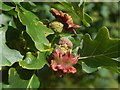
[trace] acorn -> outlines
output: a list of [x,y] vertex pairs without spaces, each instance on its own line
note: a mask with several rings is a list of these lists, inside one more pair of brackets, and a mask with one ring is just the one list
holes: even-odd
[[64,25],[60,22],[56,21],[54,21],[49,24],[49,28],[50,28],[55,32],[61,33],[63,29]]

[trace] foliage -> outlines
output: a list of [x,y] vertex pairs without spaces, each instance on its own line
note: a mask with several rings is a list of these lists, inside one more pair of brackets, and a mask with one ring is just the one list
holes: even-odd
[[[119,36],[117,32],[119,28],[116,24],[119,22],[119,17],[117,21],[116,18],[111,18],[111,16],[117,16],[118,18],[118,13],[117,13],[120,9],[115,6],[119,3],[113,3],[114,10],[108,10],[112,3],[98,3],[76,2],[62,2],[60,1],[51,3],[47,2],[35,2],[37,3],[29,2],[21,2],[23,1],[18,2],[12,1],[14,2],[0,2],[0,10],[2,11],[1,15],[8,18],[5,22],[3,18],[1,25],[0,36],[2,39],[0,42],[2,49],[0,52],[1,56],[2,56],[1,71],[3,75],[2,88],[43,88],[47,86],[56,88],[61,87],[85,87],[90,88],[95,87],[93,88],[102,87],[110,87],[109,81],[113,83],[113,87],[116,88],[117,86],[117,81],[115,80],[120,72],[120,40]],[[61,45],[58,44],[60,37],[66,37],[72,41],[74,47],[70,51],[74,54],[79,54],[78,62],[75,66],[77,69],[77,73],[72,75],[72,74],[65,75],[64,78],[59,77],[58,73],[53,73],[53,72],[50,66],[49,58],[55,49]],[[64,30],[59,33],[51,29],[48,25],[56,19],[50,12],[50,8],[56,8],[57,10],[61,10],[70,15],[76,24],[80,25],[80,28],[75,29],[76,35],[69,31]],[[98,13],[99,7],[101,11]],[[107,80],[104,83],[103,79]],[[111,77],[114,75],[115,79]],[[99,85],[96,83],[100,83]],[[80,79],[80,81],[77,80]]]

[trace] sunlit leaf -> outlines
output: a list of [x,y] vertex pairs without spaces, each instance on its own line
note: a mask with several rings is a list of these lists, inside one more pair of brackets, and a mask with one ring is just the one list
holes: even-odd
[[18,61],[22,60],[23,56],[21,55],[19,51],[10,49],[5,43],[6,43],[5,36],[7,28],[7,26],[4,26],[0,32],[0,36],[2,37],[2,41],[1,39],[0,43],[2,43],[2,51],[1,49],[0,53],[2,57],[2,63],[0,63],[2,67],[3,66],[9,66]]
[[47,34],[53,32],[50,30],[52,29],[50,29],[45,26],[39,21],[38,22],[38,17],[34,14],[33,13],[22,8],[22,10],[19,8],[17,8],[16,11],[18,12],[18,16],[21,22],[25,25],[26,25],[26,31],[32,39],[34,41],[35,45],[38,50],[44,50],[44,45],[48,45],[49,43],[45,35],[45,32],[49,30],[52,32],[48,32]]
[[33,69],[39,69],[43,68],[44,65],[47,64],[45,53],[38,52],[37,54],[39,55],[36,57],[34,55],[33,56],[31,52],[28,52],[25,59],[24,60],[19,62],[20,66],[24,67],[22,68]]

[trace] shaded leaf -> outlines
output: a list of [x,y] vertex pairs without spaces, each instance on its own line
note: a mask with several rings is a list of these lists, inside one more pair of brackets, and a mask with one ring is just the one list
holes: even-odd
[[81,5],[79,2],[75,2],[71,4],[73,5],[76,15],[77,13],[81,20],[85,19],[84,18],[84,1]]
[[23,0],[12,0],[12,3],[13,1],[16,5],[19,4],[19,3],[25,1]]
[[94,22],[93,21],[93,20],[86,12],[84,15],[86,21],[90,23]]
[[9,26],[12,26],[14,28],[18,28],[16,26],[13,18],[12,17],[9,23]]
[[9,85],[3,84],[3,88],[38,88],[40,84],[38,77],[34,74],[33,75],[30,79],[31,80],[22,80],[19,76],[17,72],[14,68],[10,68],[9,73]]
[[83,62],[82,63],[82,70],[88,73],[91,73],[97,71],[97,68],[93,68],[88,66]]
[[89,57],[86,57],[86,59],[82,59],[84,63],[85,61],[86,65],[91,66],[89,67],[96,68],[101,66],[112,67],[116,67],[117,69],[118,62],[113,60],[112,58],[105,56],[93,56]]
[[0,1],[0,9],[4,11],[9,11],[15,8],[16,7],[9,6]]
[[86,27],[89,27],[90,26],[90,22],[91,24],[93,20],[92,19],[88,14],[84,12],[84,8],[85,2],[81,3],[77,2],[73,3],[72,4],[74,8],[74,11],[78,16]]
[[60,0],[59,1],[63,6],[64,9],[73,17],[75,17],[75,18],[73,18],[74,21],[75,19],[76,18],[78,21],[79,17],[76,13],[74,9],[72,4],[74,3],[72,2],[64,2],[63,0],[63,2]]
[[26,44],[28,48],[29,48],[33,51],[37,51],[37,50],[33,41],[29,35],[25,32],[24,31],[23,35],[27,43],[28,44]]
[[80,59],[84,62],[90,67],[94,68],[102,66],[109,67],[115,67],[117,70],[118,65],[118,61],[112,58],[116,58],[120,56],[120,48],[117,47],[120,46],[120,39],[112,39],[110,38],[108,29],[106,27],[102,27],[99,31],[98,34],[94,40],[92,40],[90,36],[87,33],[84,37],[83,42],[83,46],[81,51],[79,51],[80,55],[81,55]]
[[110,38],[108,29],[105,27],[104,27],[100,29],[96,38],[94,39],[96,40],[92,40],[88,34],[85,35],[83,41],[83,46],[81,56],[95,56],[97,55],[102,56],[104,55],[112,58],[116,58],[120,56],[120,49],[117,47],[120,46],[120,39],[112,39]]
[[65,8],[73,13],[74,13],[74,10],[73,10],[71,2],[64,2],[63,0],[63,2],[60,0],[58,0]]
[[75,18],[80,18],[80,19],[83,23],[83,24],[88,27],[91,25],[89,24],[93,22],[93,21],[91,17],[86,13],[84,11],[84,7],[85,3],[83,2],[71,2],[73,3],[67,2],[62,2],[60,1],[61,4],[69,11],[75,15],[73,16],[78,16]]

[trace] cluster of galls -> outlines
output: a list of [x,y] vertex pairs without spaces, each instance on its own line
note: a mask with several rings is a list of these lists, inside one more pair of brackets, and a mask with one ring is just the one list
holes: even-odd
[[[79,55],[75,54],[77,55],[72,55],[72,49],[73,45],[71,41],[67,38],[65,37],[61,37],[63,38],[60,38],[58,45],[55,49],[52,54],[49,58],[50,62],[50,66],[54,72],[61,72],[58,74],[62,75],[68,73],[74,73],[72,74],[76,73],[76,68],[72,66],[75,65],[78,61],[78,59]],[[74,28],[78,28],[79,26],[80,25],[73,24],[73,20],[72,20],[71,16],[66,13],[60,12],[62,11],[57,11],[57,10],[52,8],[51,11],[51,12],[55,17],[56,19],[54,21],[49,24],[49,28],[50,28],[56,32],[59,33],[61,33],[63,29],[67,30],[68,31],[72,31],[75,35],[76,33],[74,29]]]
[[54,56],[52,56],[53,58],[51,60],[51,64],[50,65],[53,71],[63,70],[61,71],[64,73],[75,73],[76,72],[76,68],[72,66],[78,62],[78,59],[79,55],[75,55],[73,58],[72,51],[72,46],[73,46],[71,41],[67,38],[66,37],[62,37],[59,42],[59,45],[58,46],[54,51],[52,55]]
[[53,29],[54,31],[59,33],[62,32],[63,28],[64,29],[67,31],[74,32],[72,33],[76,34],[76,30],[75,32],[74,28],[79,28],[80,26],[73,23],[72,17],[68,14],[61,11],[55,10],[57,9],[52,8],[51,11],[51,13],[55,16],[55,20],[54,20],[49,24],[49,28]]

